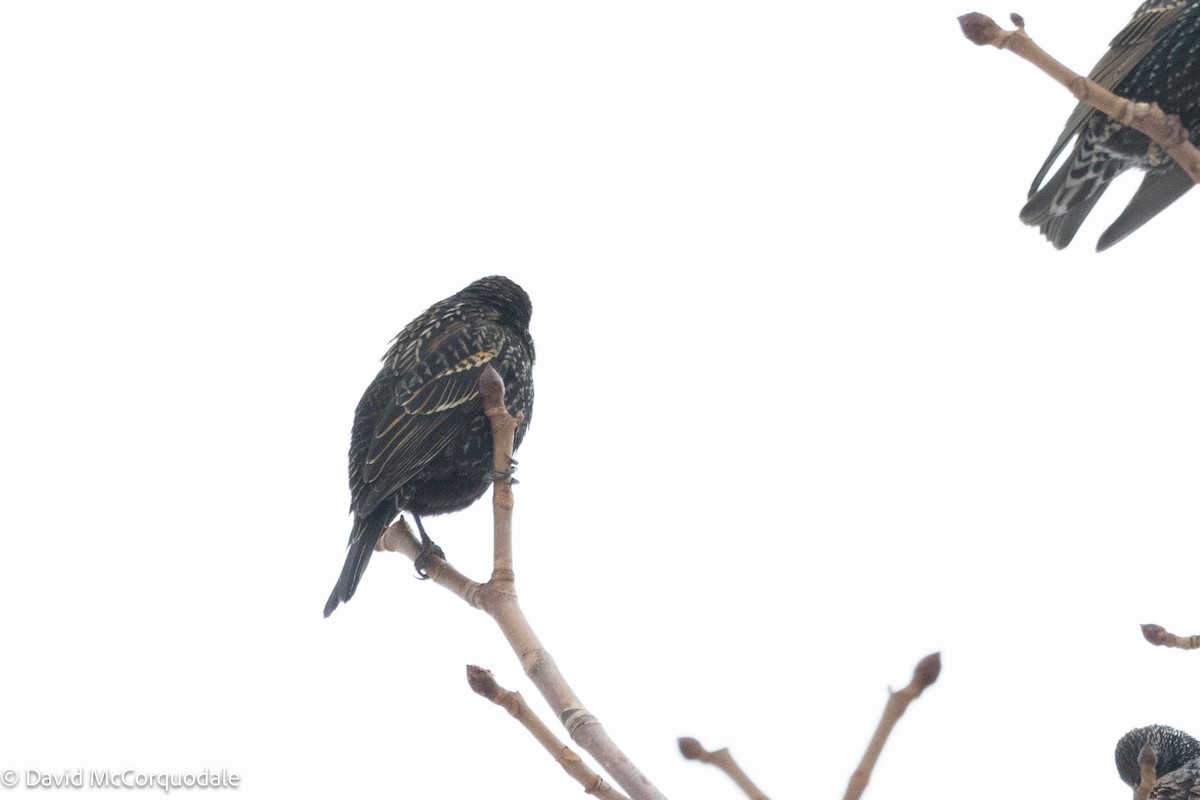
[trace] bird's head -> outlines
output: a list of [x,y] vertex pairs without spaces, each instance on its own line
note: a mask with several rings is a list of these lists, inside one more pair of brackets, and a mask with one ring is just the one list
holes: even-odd
[[527,328],[531,319],[532,307],[530,299],[526,292],[516,283],[504,276],[489,276],[475,281],[461,291],[459,297],[473,303],[497,310],[501,321],[510,325],[521,328]]

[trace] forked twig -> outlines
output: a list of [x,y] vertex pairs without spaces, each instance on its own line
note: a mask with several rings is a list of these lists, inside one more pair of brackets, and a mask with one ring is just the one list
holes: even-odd
[[[481,609],[495,620],[520,661],[523,670],[555,712],[573,740],[592,757],[633,800],[662,800],[666,799],[611,739],[597,718],[590,713],[575,694],[532,629],[517,601],[512,553],[512,519],[513,501],[510,472],[515,432],[521,418],[511,416],[504,405],[504,384],[498,373],[489,364],[479,381],[480,392],[493,433],[493,468],[497,477],[493,489],[494,547],[493,572],[489,581],[482,584],[471,581],[442,559],[433,557],[425,569],[429,577],[435,583],[449,589],[473,607]],[[400,520],[389,528],[380,539],[377,549],[400,552],[413,559],[420,553],[420,545],[404,521]]]
[[467,670],[468,682],[473,691],[504,709],[525,728],[538,741],[565,772],[583,786],[585,793],[607,800],[628,800],[625,795],[618,791],[587,766],[571,748],[563,744],[532,710],[519,693],[505,689],[498,684],[490,671],[478,666],[468,665]]

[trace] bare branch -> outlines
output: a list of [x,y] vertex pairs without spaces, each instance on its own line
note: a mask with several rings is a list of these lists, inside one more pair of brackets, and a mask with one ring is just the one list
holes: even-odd
[[512,530],[512,513],[514,506],[511,474],[512,470],[515,433],[524,415],[520,413],[515,418],[509,414],[504,403],[504,386],[502,378],[492,366],[488,365],[478,381],[486,415],[491,423],[493,436],[493,472],[496,477],[493,493],[494,525],[494,559],[492,581],[513,581]]
[[1183,637],[1169,632],[1161,626],[1154,624],[1143,624],[1141,627],[1143,635],[1147,641],[1154,645],[1187,650],[1200,649],[1200,635],[1195,635]]
[[[482,585],[469,579],[444,560],[436,555],[429,555],[425,571],[431,581],[448,589],[476,608],[481,607],[478,598],[478,593]],[[382,534],[376,545],[376,550],[400,553],[414,561],[422,551],[422,546],[404,517],[401,517]]]
[[[635,800],[662,800],[666,799],[611,739],[597,718],[589,712],[573,691],[536,635],[518,604],[512,555],[512,522],[513,502],[511,473],[514,436],[521,417],[511,417],[504,404],[504,386],[498,373],[489,365],[484,371],[479,383],[486,413],[493,427],[493,467],[496,477],[493,487],[494,559],[492,578],[485,584],[473,583],[442,559],[432,558],[426,570],[433,582],[451,590],[469,604],[482,610],[494,619],[517,656],[524,671],[557,715],[573,741],[595,758],[602,768]],[[412,559],[420,550],[420,545],[402,520],[389,528],[381,538],[379,548],[401,552]]]
[[504,709],[524,726],[568,775],[577,781],[584,789],[585,793],[607,800],[629,800],[625,796],[588,767],[572,749],[562,743],[531,709],[519,693],[506,690],[497,683],[489,670],[473,665],[467,665],[467,680],[473,691]]
[[1040,48],[1025,31],[1023,19],[1018,15],[1011,15],[1017,30],[1004,30],[988,16],[975,12],[958,17],[963,34],[976,45],[990,44],[1000,49],[1008,49],[1036,66],[1071,91],[1077,99],[1088,104],[1124,125],[1130,126],[1143,133],[1160,146],[1184,169],[1195,182],[1200,182],[1200,151],[1188,141],[1188,132],[1183,128],[1177,115],[1167,115],[1157,104],[1136,103],[1114,94],[1093,81],[1074,72]]
[[769,800],[766,794],[761,791],[738,765],[726,747],[716,751],[707,751],[696,739],[689,737],[680,737],[677,742],[681,753],[685,759],[699,761],[717,766],[733,779],[750,800]]
[[912,679],[906,687],[890,694],[881,720],[859,766],[851,776],[847,790],[844,796],[845,800],[858,800],[862,795],[869,781],[877,760],[893,728],[910,703],[922,694],[925,689],[937,680],[941,668],[940,653],[934,653],[923,658],[915,667]]

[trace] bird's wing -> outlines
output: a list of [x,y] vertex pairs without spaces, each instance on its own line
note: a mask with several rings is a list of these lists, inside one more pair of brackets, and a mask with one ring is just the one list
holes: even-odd
[[362,479],[370,485],[367,507],[373,507],[379,499],[392,493],[442,453],[460,431],[463,419],[450,412],[478,397],[478,381],[484,367],[499,355],[504,344],[504,332],[491,322],[482,321],[476,324],[452,326],[430,338],[422,348],[392,397],[380,412],[373,436],[367,447]]
[[[1150,50],[1160,35],[1189,4],[1189,0],[1160,0],[1143,4],[1125,27],[1110,43],[1110,48],[1091,71],[1088,77],[1104,88],[1112,90]],[[1092,106],[1081,102],[1074,110],[1045,162],[1033,181],[1029,193],[1031,197],[1038,189],[1061,152],[1074,136],[1084,129],[1094,112]]]
[[1194,759],[1175,770],[1164,775],[1159,776],[1150,794],[1151,800],[1195,800],[1200,797],[1200,759]]

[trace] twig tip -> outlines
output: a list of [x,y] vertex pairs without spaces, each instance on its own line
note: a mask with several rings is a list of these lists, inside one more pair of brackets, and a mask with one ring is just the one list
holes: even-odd
[[986,15],[978,12],[973,12],[957,17],[960,27],[965,37],[973,43],[980,46],[990,44],[995,41],[998,36],[1002,31],[995,21]]
[[941,661],[940,652],[935,652],[921,659],[915,667],[913,675],[913,680],[920,688],[924,689],[936,682],[940,674],[941,668]]
[[686,759],[691,760],[700,760],[708,754],[697,739],[690,737],[680,737],[678,740],[678,746],[682,756]]
[[484,668],[474,665],[467,665],[467,678],[470,688],[478,694],[486,698],[491,698],[495,696],[499,687],[490,671]]
[[491,364],[487,364],[481,374],[478,383],[481,395],[483,399],[485,408],[503,405],[504,391],[503,379]]
[[1159,625],[1155,624],[1141,624],[1142,634],[1147,641],[1156,646],[1165,644],[1165,638],[1167,634],[1166,629]]

